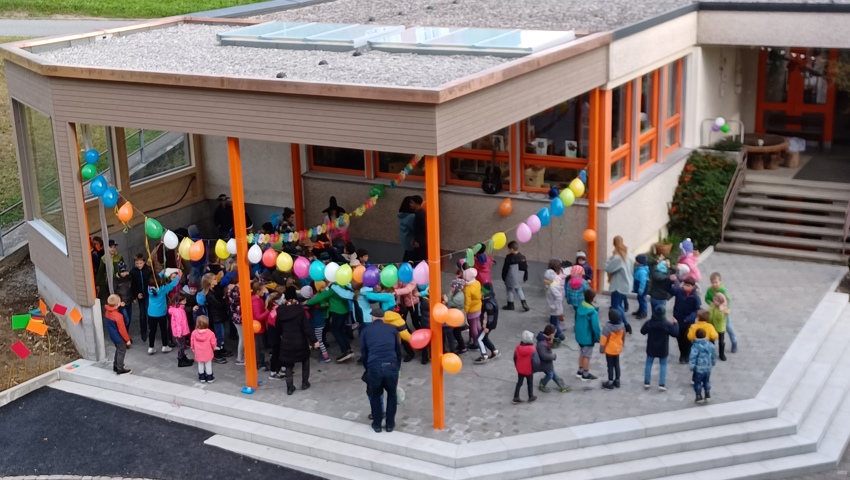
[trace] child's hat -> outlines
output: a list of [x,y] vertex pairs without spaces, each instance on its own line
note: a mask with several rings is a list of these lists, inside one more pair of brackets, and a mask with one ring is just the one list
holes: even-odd
[[586,259],[587,257],[586,253],[582,251],[578,251],[576,254],[576,258],[582,258]]
[[464,289],[465,283],[462,279],[457,279],[456,277],[451,283],[451,289],[452,293],[456,293]]
[[573,265],[570,271],[570,275],[574,277],[582,277],[585,273],[584,269],[582,266],[578,265]]
[[666,309],[664,306],[660,305],[656,305],[653,309],[653,316],[659,317],[663,318],[666,314]]
[[549,283],[553,282],[554,281],[556,277],[556,273],[551,269],[547,269],[544,273],[544,280]]
[[469,285],[475,282],[478,273],[476,269],[474,268],[468,268],[468,269],[464,271],[463,276],[464,280],[467,285]]
[[636,256],[636,263],[638,263],[642,265],[647,265],[647,255],[645,254],[640,254]]
[[355,257],[351,259],[349,263],[350,267],[354,268],[358,266],[361,266],[361,262]]
[[125,262],[124,261],[120,261],[117,266],[118,270],[118,273],[122,273],[127,272],[127,267]]
[[375,303],[371,305],[371,316],[374,318],[378,318],[382,319],[385,317],[385,313],[383,309],[381,307],[379,303]]
[[301,288],[300,293],[303,299],[309,299],[313,297],[313,289],[309,286],[305,286]]
[[693,252],[694,248],[693,244],[690,238],[686,238],[685,240],[681,242],[679,246],[683,254],[689,254]]
[[522,343],[528,344],[532,344],[534,340],[534,336],[532,332],[526,330],[522,332],[521,339]]
[[657,267],[656,267],[659,272],[666,274],[668,272],[667,263],[662,261],[657,264]]
[[610,309],[608,313],[608,318],[610,323],[617,324],[621,322],[622,317],[619,311],[615,309]]
[[324,289],[326,285],[326,282],[322,281],[318,281],[314,282],[314,283],[316,290],[316,291],[320,291]]

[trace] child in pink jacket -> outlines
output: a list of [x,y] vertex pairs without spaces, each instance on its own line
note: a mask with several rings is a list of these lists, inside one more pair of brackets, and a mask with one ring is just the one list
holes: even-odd
[[679,244],[682,253],[678,260],[678,264],[684,264],[689,268],[689,272],[680,279],[683,280],[690,278],[694,279],[697,282],[701,281],[701,274],[698,267],[698,252],[694,250],[693,244],[690,238],[687,238]]
[[217,341],[215,335],[209,328],[209,319],[204,315],[199,315],[196,321],[196,328],[191,335],[191,347],[195,354],[195,359],[198,363],[199,378],[199,382],[204,383],[212,383],[215,379],[212,370],[212,362]]
[[177,357],[178,359],[178,367],[184,367],[193,365],[193,360],[187,358],[185,351],[189,338],[190,333],[186,311],[187,296],[183,292],[179,292],[172,304],[168,309],[168,313],[170,317],[170,324],[172,333],[178,347]]
[[406,284],[402,282],[398,282],[394,290],[399,308],[399,315],[406,321],[409,312],[414,330],[421,329],[421,319],[418,307],[420,300],[420,295],[416,282],[411,282]]

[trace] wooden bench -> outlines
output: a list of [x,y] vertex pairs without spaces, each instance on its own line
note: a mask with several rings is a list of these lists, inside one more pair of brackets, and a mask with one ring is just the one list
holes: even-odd
[[786,114],[777,112],[778,113],[766,114],[765,123],[765,133],[780,135],[786,137],[797,137],[818,142],[819,151],[823,151],[824,141],[824,115],[790,116]]

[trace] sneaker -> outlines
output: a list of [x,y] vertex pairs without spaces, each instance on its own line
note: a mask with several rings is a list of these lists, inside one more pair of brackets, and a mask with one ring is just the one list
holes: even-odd
[[582,370],[577,370],[576,375],[577,378],[583,378],[583,374]]
[[644,389],[649,389],[650,387],[650,383],[646,382],[644,384]]
[[737,353],[738,347],[737,348],[737,343],[732,343],[731,353]]
[[200,383],[206,383],[206,375],[202,373],[199,373],[198,375],[198,379]]
[[207,374],[206,382],[208,383],[212,383],[216,380],[215,379],[214,375],[210,374],[208,376]]
[[278,372],[270,372],[268,376],[269,378],[270,379],[281,379],[285,377]]
[[172,348],[168,346],[163,346],[162,348],[162,352],[164,353],[168,353],[172,351]]
[[122,369],[116,370],[116,374],[119,375],[121,375],[131,373],[132,370],[131,369],[123,368]]
[[220,364],[224,364],[228,363],[227,359],[223,358],[215,358],[215,356],[212,360],[213,363]]
[[696,403],[703,403],[703,399],[702,395],[698,394],[696,394],[695,404]]
[[597,377],[592,374],[588,372],[582,375],[582,381],[586,381],[595,380],[599,377]]
[[711,398],[710,393],[710,391],[706,390],[704,400],[706,403],[709,402],[710,398]]
[[347,352],[337,357],[336,362],[339,363],[345,362],[353,357],[353,352]]
[[614,389],[614,385],[612,381],[607,381],[602,384],[602,388],[608,390],[612,390]]
[[667,391],[666,385],[664,384],[660,384],[658,387],[659,390],[662,391]]
[[523,401],[519,398],[515,398],[512,400],[512,404],[516,405],[519,404],[523,403]]
[[477,364],[483,364],[487,362],[488,361],[488,357],[486,356],[481,356],[475,360],[474,363]]
[[235,364],[238,366],[243,366],[245,365],[245,361],[243,360],[236,360]]
[[150,355],[152,355],[156,353],[156,350],[154,348],[150,347],[149,349],[148,347],[147,353]]
[[615,388],[620,388],[620,381],[619,379],[615,379],[613,383]]
[[501,353],[497,350],[495,350],[491,352],[490,359],[494,359],[498,357],[500,354]]
[[532,396],[528,399],[528,403],[531,403],[537,400],[537,398],[536,396]]
[[327,363],[331,362],[331,358],[330,360],[329,356],[323,356],[319,361],[319,363]]

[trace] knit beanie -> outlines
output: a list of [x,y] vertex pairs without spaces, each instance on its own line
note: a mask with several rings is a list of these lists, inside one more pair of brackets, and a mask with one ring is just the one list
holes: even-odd
[[580,265],[573,265],[570,270],[570,275],[573,277],[583,277],[585,273],[584,268]]
[[679,246],[683,254],[687,255],[693,252],[694,248],[693,244],[690,238],[686,238],[685,240],[681,242]]
[[663,319],[666,314],[666,309],[664,306],[660,305],[656,305],[653,309],[653,316],[658,317]]
[[312,287],[309,286],[305,286],[301,288],[300,292],[303,299],[309,299],[313,297],[313,291]]
[[647,255],[645,254],[638,254],[635,259],[636,263],[640,264],[641,265],[647,265]]
[[526,330],[522,332],[521,339],[522,343],[529,344],[533,344],[534,338],[534,336],[532,332]]
[[452,294],[454,294],[463,290],[465,284],[464,280],[463,280],[459,278],[455,278],[451,283],[451,290]]
[[578,251],[576,254],[576,258],[577,260],[580,258],[586,259],[587,257],[586,253],[582,251]]
[[690,272],[690,268],[685,264],[678,264],[676,268],[677,273],[680,277],[684,277],[688,275]]
[[478,274],[477,270],[474,268],[469,268],[464,271],[463,276],[466,285],[469,285],[475,282]]
[[610,309],[608,313],[608,318],[610,323],[615,324],[616,324],[620,323],[622,318],[620,313],[619,311],[614,309]]
[[547,283],[551,283],[555,280],[556,276],[556,273],[551,269],[547,269],[544,274],[544,279]]

